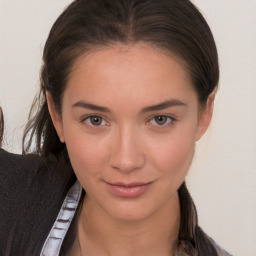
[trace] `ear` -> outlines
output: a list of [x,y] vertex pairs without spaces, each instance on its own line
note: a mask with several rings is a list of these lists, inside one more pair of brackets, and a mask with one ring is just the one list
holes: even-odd
[[202,108],[199,114],[199,118],[197,130],[196,137],[196,141],[198,141],[204,134],[207,130],[211,122],[212,118],[213,111],[214,105],[215,93],[211,93],[213,94],[210,94],[207,101],[206,106]]
[[53,97],[49,94],[51,93],[46,92],[46,96],[47,100],[48,108],[52,121],[56,131],[61,142],[63,143],[65,142],[64,137],[64,135],[62,121],[60,114],[56,111],[52,98]]

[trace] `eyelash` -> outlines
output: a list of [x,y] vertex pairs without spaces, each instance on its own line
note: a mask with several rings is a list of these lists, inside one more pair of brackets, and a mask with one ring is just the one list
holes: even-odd
[[[157,128],[167,128],[175,123],[177,120],[176,118],[166,115],[156,115],[152,117],[145,123],[147,124],[151,124]],[[85,123],[90,126],[97,129],[103,126],[104,126],[108,126],[110,125],[102,116],[98,115],[91,115],[89,116],[84,117],[81,119],[81,123]],[[91,119],[93,118],[97,118],[102,120],[102,121],[99,125],[96,125],[92,124]],[[166,118],[167,121],[162,124],[157,124],[156,122],[156,118]],[[102,126],[102,122],[105,122],[104,123]],[[153,124],[150,122],[154,122],[154,124]]]
[[[109,124],[105,119],[105,118],[99,115],[91,115],[89,116],[84,117],[81,119],[81,123],[85,123],[84,122],[88,125],[92,127],[97,129],[103,126],[109,126]],[[91,119],[93,118],[97,118],[102,120],[102,122],[106,123],[102,125],[102,123],[99,124],[101,125],[95,125],[91,123]]]
[[[165,115],[156,115],[152,117],[147,123],[147,124],[153,121],[155,123],[151,125],[155,126],[157,128],[164,129],[162,128],[167,128],[174,124],[177,120],[177,119],[171,116]],[[167,121],[162,124],[157,124],[156,122],[156,118],[160,118],[158,117],[162,118],[166,118]]]

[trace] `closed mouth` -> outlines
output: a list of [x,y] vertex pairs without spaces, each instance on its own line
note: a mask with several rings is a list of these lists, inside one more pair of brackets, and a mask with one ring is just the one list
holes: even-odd
[[112,183],[106,182],[108,184],[113,186],[128,187],[126,188],[132,187],[143,186],[151,184],[153,182],[136,182],[128,183],[120,182],[116,182]]

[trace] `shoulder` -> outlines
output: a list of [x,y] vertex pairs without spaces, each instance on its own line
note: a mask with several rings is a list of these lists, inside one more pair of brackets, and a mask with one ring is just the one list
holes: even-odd
[[223,256],[233,256],[230,254],[222,248],[210,237],[199,227],[197,227],[196,230],[197,245],[199,252],[199,256],[202,255],[206,255]]
[[13,179],[17,179],[19,180],[24,179],[24,180],[28,179],[33,176],[40,174],[40,172],[46,174],[48,170],[55,166],[56,164],[56,160],[54,161],[53,157],[50,158],[44,161],[39,156],[33,155],[22,155],[10,153],[2,149],[0,149],[0,173],[1,177],[5,177],[5,178],[9,177]]
[[[57,187],[67,180],[67,173],[65,169],[58,159],[54,155],[50,155],[46,158],[31,154],[29,155],[22,155],[10,153],[0,148],[0,188],[10,190],[8,195],[15,194],[17,197],[19,193],[29,194],[36,197],[42,194],[49,193],[49,189],[53,189]],[[37,192],[36,194],[32,194],[31,191]]]
[[44,160],[40,157],[35,155],[21,155],[10,153],[0,148],[0,180],[1,200],[3,195],[10,199],[11,197],[18,198],[26,197],[27,198],[37,197],[42,194],[43,191],[47,184],[54,182],[53,178],[54,174],[58,171],[58,164],[57,159],[52,156]]
[[34,255],[34,251],[40,248],[56,217],[72,181],[62,178],[61,174],[63,170],[55,156],[51,155],[46,159],[33,155],[18,155],[7,152],[1,149],[0,152],[0,239],[0,255],[4,255],[8,251],[10,255],[22,255]]
[[220,256],[233,256],[230,254],[219,245],[211,238],[209,237],[210,240],[215,248],[217,252],[217,255]]

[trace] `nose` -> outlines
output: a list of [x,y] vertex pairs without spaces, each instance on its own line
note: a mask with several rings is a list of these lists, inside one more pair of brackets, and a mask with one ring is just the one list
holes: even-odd
[[116,135],[114,140],[112,144],[110,162],[111,167],[120,171],[124,173],[128,173],[132,171],[137,170],[141,168],[145,165],[145,156],[143,152],[143,146],[142,142],[138,133],[131,129],[127,128],[126,129],[120,130]]

